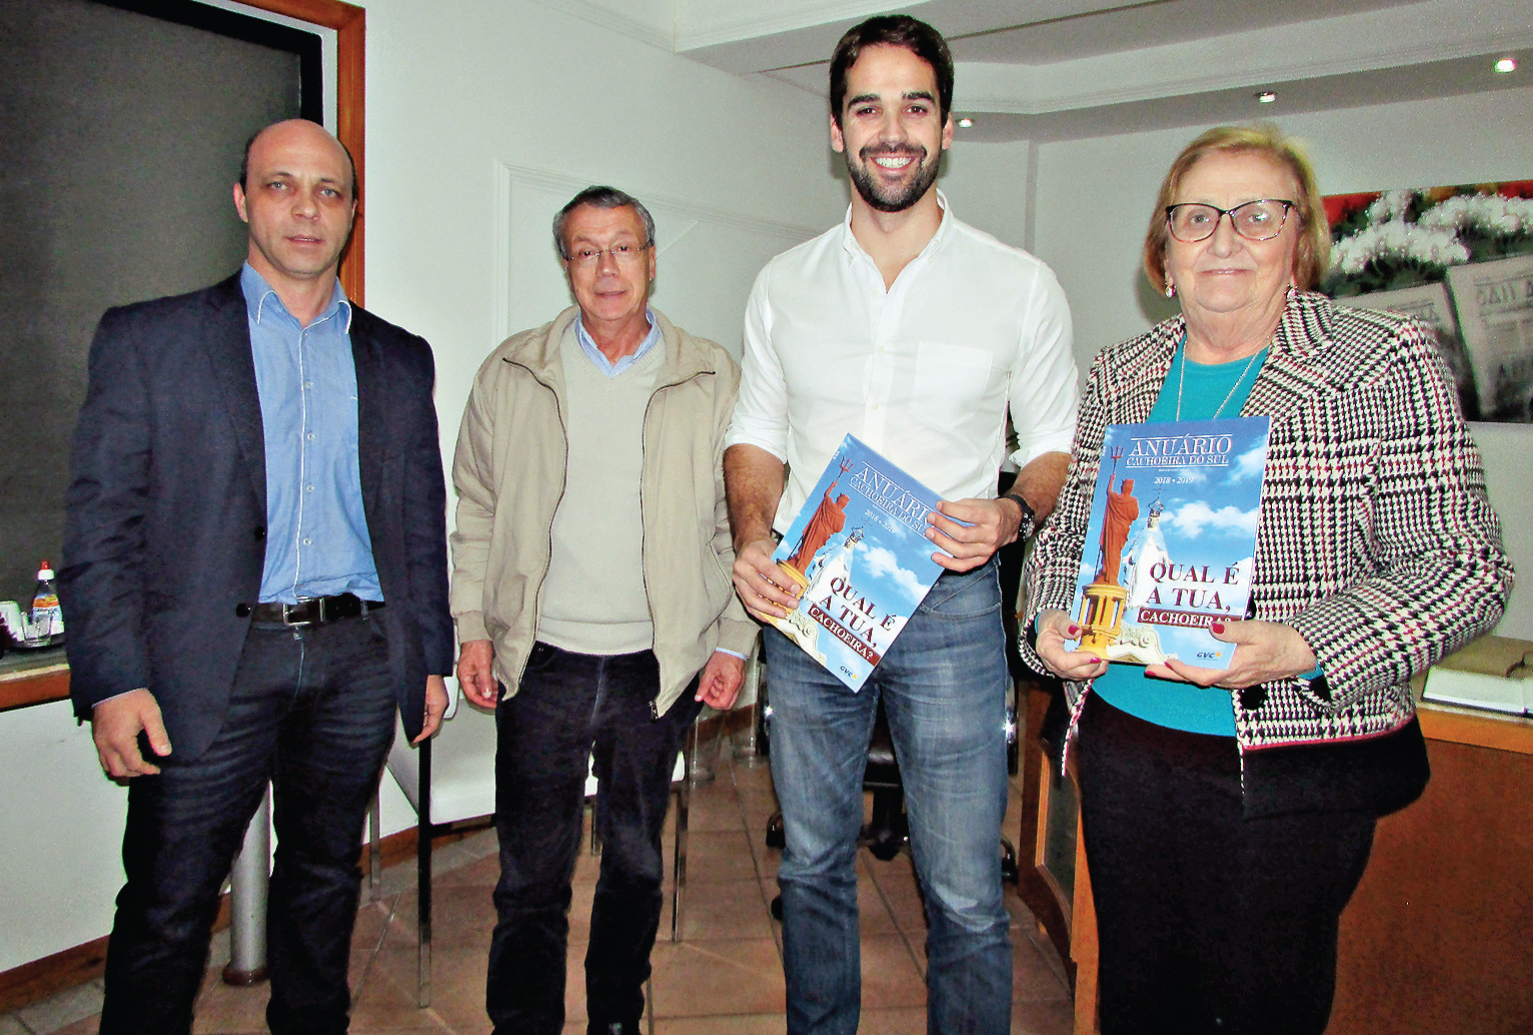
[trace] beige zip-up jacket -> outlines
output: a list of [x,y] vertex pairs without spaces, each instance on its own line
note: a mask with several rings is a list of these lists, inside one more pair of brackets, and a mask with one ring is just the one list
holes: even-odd
[[[572,306],[547,325],[511,336],[488,357],[477,373],[459,432],[452,476],[458,495],[456,530],[451,537],[453,568],[451,606],[460,642],[489,638],[494,644],[493,672],[509,697],[515,694],[536,636],[542,584],[550,561],[552,524],[565,487],[567,454],[565,378],[559,353],[562,336],[580,312]],[[731,575],[733,554],[722,473],[723,438],[737,397],[738,367],[721,346],[679,330],[652,307],[665,353],[644,418],[641,490],[643,576],[653,625],[660,688],[653,712],[664,715],[717,647],[748,655],[757,631],[735,595]]]

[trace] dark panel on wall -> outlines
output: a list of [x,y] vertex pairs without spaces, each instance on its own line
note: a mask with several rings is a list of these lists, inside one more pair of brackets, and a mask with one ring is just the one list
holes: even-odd
[[[59,562],[69,440],[84,391],[87,352],[95,324],[108,306],[196,289],[233,273],[246,252],[244,226],[234,212],[231,193],[245,139],[264,124],[319,109],[319,37],[192,3],[98,3],[91,0],[0,0],[0,219],[0,445],[0,599],[29,599],[39,558]],[[172,21],[180,12],[199,25]],[[232,21],[244,24],[236,35],[227,32]]]

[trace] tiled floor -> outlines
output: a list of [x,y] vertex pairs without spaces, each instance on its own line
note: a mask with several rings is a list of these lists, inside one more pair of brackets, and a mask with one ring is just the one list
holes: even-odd
[[[768,766],[748,755],[737,759],[726,741],[711,766],[717,777],[693,790],[681,941],[670,943],[670,893],[653,957],[653,999],[649,1021],[656,1033],[779,1033],[785,1031],[780,929],[769,913],[779,853],[765,847],[762,830],[775,805]],[[437,851],[434,861],[434,943],[432,1008],[417,1008],[414,862],[386,870],[382,896],[360,910],[352,947],[353,1033],[488,1033],[483,1003],[486,957],[494,915],[490,894],[498,872],[493,831],[486,830]],[[863,993],[862,1032],[917,1033],[925,1031],[925,927],[909,856],[882,863],[864,851],[860,857]],[[1072,1011],[1059,959],[1021,901],[1009,890],[1014,956],[1013,1033],[1069,1033]],[[207,979],[198,1004],[195,1032],[264,1033],[265,985],[243,990],[223,984],[217,976],[228,952],[227,933],[215,940]],[[0,1033],[96,1032],[101,993],[97,980],[0,1018]],[[583,855],[577,867],[567,982],[567,1032],[584,1032],[583,956],[598,857]],[[1015,780],[1006,831],[1017,832],[1019,806]]]

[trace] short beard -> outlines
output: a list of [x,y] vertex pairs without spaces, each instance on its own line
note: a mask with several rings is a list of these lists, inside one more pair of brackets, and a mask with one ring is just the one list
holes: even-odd
[[[878,211],[891,213],[904,211],[915,205],[933,185],[937,177],[939,163],[936,159],[928,163],[928,153],[922,147],[904,148],[868,146],[858,154],[864,165],[856,164],[849,152],[845,156],[850,180],[859,194],[869,206]],[[917,170],[903,189],[894,195],[881,194],[879,186],[866,168],[875,155],[919,155]]]

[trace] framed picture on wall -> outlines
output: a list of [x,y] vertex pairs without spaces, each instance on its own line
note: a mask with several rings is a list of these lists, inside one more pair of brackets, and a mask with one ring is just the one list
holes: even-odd
[[1409,314],[1437,330],[1440,351],[1453,374],[1466,417],[1470,420],[1529,423],[1534,420],[1534,239],[1531,235],[1531,180],[1501,183],[1401,189],[1326,197],[1325,204],[1332,237],[1332,263],[1321,289],[1340,303]]

